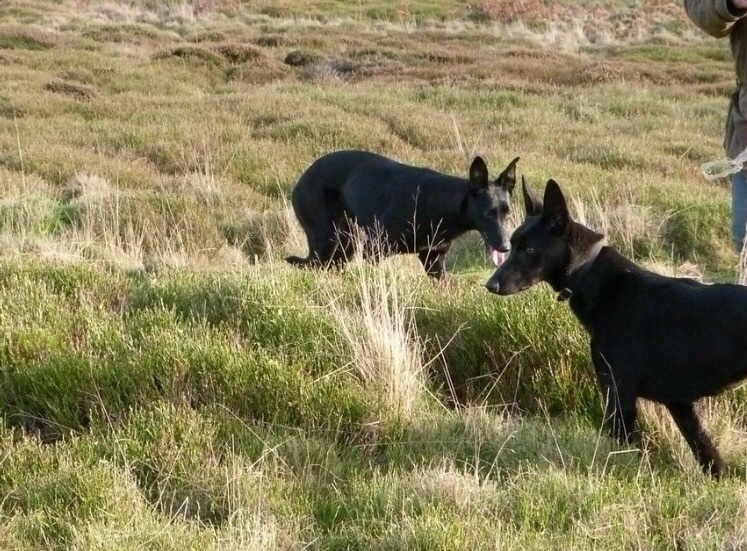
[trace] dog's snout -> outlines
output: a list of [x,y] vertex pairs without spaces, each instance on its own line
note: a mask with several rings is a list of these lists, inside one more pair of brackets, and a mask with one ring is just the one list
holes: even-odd
[[510,250],[510,244],[506,243],[503,243],[497,248],[498,252],[503,253],[508,253]]

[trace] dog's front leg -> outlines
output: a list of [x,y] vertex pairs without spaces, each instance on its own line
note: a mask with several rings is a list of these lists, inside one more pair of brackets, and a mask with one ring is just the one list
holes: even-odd
[[[616,376],[605,356],[592,341],[591,352],[599,387],[605,400],[605,413],[604,424],[609,435],[623,445],[638,445],[640,441],[640,435],[637,429],[637,398],[633,386],[629,384],[624,377]],[[625,370],[621,368],[620,372],[624,374]]]
[[418,256],[427,274],[436,279],[443,279],[445,272],[445,256],[449,249],[449,246],[443,246],[439,248],[429,249],[419,251]]
[[672,415],[676,423],[704,472],[708,473],[718,480],[723,473],[724,467],[723,461],[714,444],[702,425],[696,413],[692,402],[672,402],[664,404]]
[[606,401],[605,408],[605,426],[609,435],[623,445],[638,445],[640,441],[640,436],[637,426],[637,416],[638,414],[635,396],[621,395],[615,384],[602,386],[602,391],[605,396]]

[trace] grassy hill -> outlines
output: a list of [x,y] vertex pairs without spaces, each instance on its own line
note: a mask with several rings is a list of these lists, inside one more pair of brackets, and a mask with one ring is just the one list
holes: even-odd
[[[91,2],[16,0],[0,6],[0,549],[665,549],[740,549],[747,543],[745,480],[747,396],[742,388],[700,405],[729,467],[729,475],[718,485],[702,475],[666,412],[644,403],[645,451],[618,448],[601,431],[601,398],[596,390],[583,329],[545,287],[506,300],[493,297],[482,286],[492,272],[477,236],[464,236],[449,256],[450,277],[443,283],[429,282],[415,258],[393,258],[374,268],[356,261],[341,273],[296,271],[282,261],[285,253],[305,254],[305,241],[287,204],[291,188],[312,159],[335,148],[367,148],[410,162],[465,176],[473,154],[483,154],[494,172],[520,154],[519,172],[538,188],[553,176],[569,191],[575,216],[607,234],[623,253],[659,271],[727,282],[745,277],[729,244],[729,191],[702,178],[697,166],[720,156],[726,105],[734,80],[727,42],[707,39],[688,22],[680,5],[659,0],[623,2],[517,0],[508,2],[286,0],[281,2],[217,0],[189,3],[155,0]],[[515,201],[514,224],[523,216]]]

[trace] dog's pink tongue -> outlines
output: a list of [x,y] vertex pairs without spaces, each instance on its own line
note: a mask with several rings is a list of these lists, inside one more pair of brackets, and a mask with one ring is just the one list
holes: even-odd
[[506,256],[506,254],[499,251],[495,249],[491,249],[491,256],[492,260],[496,267],[500,266],[504,261]]

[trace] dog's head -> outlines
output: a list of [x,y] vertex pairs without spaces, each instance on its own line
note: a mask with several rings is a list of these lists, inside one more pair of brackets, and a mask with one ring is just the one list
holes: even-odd
[[511,252],[505,263],[499,267],[486,284],[487,290],[500,295],[509,295],[517,293],[543,281],[550,283],[556,291],[560,291],[564,286],[568,274],[593,256],[603,242],[604,236],[593,231],[573,221],[570,216],[565,199],[558,184],[553,180],[548,180],[542,202],[522,180],[522,189],[526,212],[526,219],[515,231],[511,237]]
[[509,233],[506,227],[510,210],[510,200],[516,181],[516,167],[519,157],[514,158],[495,180],[490,180],[486,164],[481,157],[476,157],[470,167],[469,176],[470,191],[466,205],[468,217],[474,226],[481,234],[494,262],[499,265],[503,262],[506,253],[510,250]]

